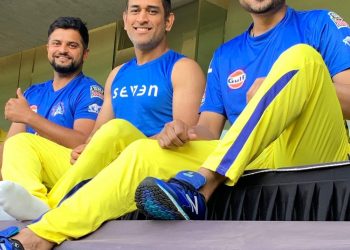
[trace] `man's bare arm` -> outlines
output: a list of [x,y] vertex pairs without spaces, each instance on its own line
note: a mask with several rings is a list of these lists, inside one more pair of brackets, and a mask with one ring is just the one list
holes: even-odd
[[120,68],[120,66],[119,66],[112,70],[107,79],[105,85],[104,98],[104,102],[102,106],[101,110],[97,118],[95,125],[86,141],[85,141],[73,149],[71,155],[71,161],[70,159],[71,164],[74,164],[81,154],[92,137],[99,128],[110,120],[114,118],[114,114],[112,106],[111,93],[111,86],[114,79],[116,75]]
[[216,140],[220,138],[223,129],[226,121],[226,117],[220,114],[213,112],[207,112],[207,111],[201,113],[198,124],[192,128],[188,132],[190,140]]
[[199,116],[199,108],[203,95],[205,87],[205,78],[200,66],[194,61],[187,58],[183,58],[175,64],[172,72],[173,94],[173,122],[166,124],[164,128],[156,137],[161,147],[168,148],[181,146],[188,140],[187,129],[197,123]]

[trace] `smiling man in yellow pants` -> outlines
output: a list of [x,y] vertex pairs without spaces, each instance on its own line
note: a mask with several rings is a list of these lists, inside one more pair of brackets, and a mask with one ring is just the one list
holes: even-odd
[[[70,156],[71,150],[38,136],[25,134],[20,134],[10,138],[5,145],[3,171],[4,182],[0,182],[0,206],[10,215],[20,220],[30,220],[35,219],[51,208],[55,208],[60,202],[70,196],[118,157],[121,152],[131,143],[139,139],[150,138],[155,139],[167,122],[178,119],[190,125],[196,125],[199,116],[198,111],[205,87],[205,77],[198,64],[193,60],[169,48],[167,41],[167,33],[171,30],[174,20],[169,0],[157,0],[145,10],[131,4],[124,16],[125,28],[134,46],[135,57],[112,70],[106,82],[104,102],[94,128],[86,143],[74,149],[72,153],[74,164],[70,164]],[[91,89],[91,95],[97,95],[95,89]],[[58,50],[65,46],[58,44]],[[49,40],[49,44],[54,43],[57,39],[53,41]]]

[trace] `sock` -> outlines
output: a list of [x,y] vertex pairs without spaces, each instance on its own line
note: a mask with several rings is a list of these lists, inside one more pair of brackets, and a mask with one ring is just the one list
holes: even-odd
[[0,181],[0,207],[9,215],[19,220],[32,220],[36,219],[44,213],[49,210],[49,206],[42,201],[38,198],[32,195],[24,188],[18,184],[10,181]]
[[2,208],[1,206],[0,208],[0,221],[3,221],[16,220],[16,219],[7,214]]

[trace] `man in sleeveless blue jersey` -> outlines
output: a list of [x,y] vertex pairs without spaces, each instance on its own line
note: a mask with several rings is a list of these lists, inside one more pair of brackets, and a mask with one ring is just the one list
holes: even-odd
[[[103,89],[97,82],[82,74],[82,66],[88,55],[88,46],[89,38],[88,31],[85,25],[79,18],[69,17],[60,17],[51,24],[48,31],[48,41],[47,48],[49,61],[54,70],[54,75],[53,79],[43,83],[31,86],[23,95],[20,89],[17,90],[17,98],[11,98],[7,103],[5,107],[5,118],[12,122],[6,138],[8,138],[25,131],[31,133],[39,135],[67,147],[73,148],[84,142],[90,133],[95,123],[96,118],[103,101]],[[2,150],[1,154],[0,166],[2,161]]]
[[[122,151],[132,142],[149,137],[156,138],[166,124],[174,119],[179,119],[190,126],[196,124],[199,116],[198,110],[204,92],[205,78],[198,64],[178,53],[169,49],[166,40],[166,33],[171,29],[174,17],[170,10],[170,1],[150,0],[149,7],[145,8],[137,1],[132,0],[124,16],[125,28],[135,47],[136,57],[128,62],[115,68],[110,74],[105,85],[105,100],[88,143],[75,148],[72,153],[73,168],[69,163],[67,150],[62,149],[66,155],[60,159],[46,155],[47,151],[56,152],[60,150],[57,144],[47,142],[41,139],[25,138],[30,142],[22,152],[24,156],[19,159],[12,158],[8,160],[8,167],[15,170],[3,176],[21,186],[8,183],[5,203],[8,208],[8,213],[18,219],[35,219],[50,208],[54,208],[63,200],[70,196],[107,166],[112,165]],[[23,203],[10,197],[19,197],[18,192],[26,202],[26,206],[19,206]],[[40,179],[46,176],[49,172],[53,177],[44,182]],[[105,189],[104,185],[95,189],[99,192]],[[91,214],[92,218],[101,212],[96,208],[96,214]],[[17,172],[26,172],[27,174],[18,176]],[[6,147],[10,147],[15,144],[10,141]],[[124,186],[125,190],[129,188],[129,184]],[[17,190],[15,196],[11,190]],[[10,205],[16,203],[16,207]]]
[[140,185],[136,193],[137,206],[151,217],[161,219],[203,219],[206,208],[205,204],[219,184],[225,182],[229,185],[234,185],[245,170],[263,168],[276,168],[347,160],[350,149],[348,133],[344,125],[344,119],[350,119],[350,48],[349,44],[350,34],[349,25],[336,13],[324,10],[304,11],[296,11],[286,6],[285,0],[240,0],[240,4],[252,15],[253,23],[246,32],[222,45],[215,53],[208,72],[206,98],[201,110],[201,114],[198,126],[178,133],[175,137],[165,139],[170,142],[178,137],[188,140],[209,139],[217,139],[226,118],[233,124],[225,136],[208,157],[204,159],[198,172],[193,171],[183,171],[167,182],[153,178],[146,178]]

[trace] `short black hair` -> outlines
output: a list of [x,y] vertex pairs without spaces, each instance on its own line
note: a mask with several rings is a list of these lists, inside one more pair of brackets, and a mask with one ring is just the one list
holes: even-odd
[[165,17],[168,17],[170,15],[172,8],[171,4],[171,0],[162,0],[163,7],[165,11]]
[[[169,17],[170,14],[172,9],[171,2],[171,0],[162,0],[162,4],[165,12],[165,17]],[[129,8],[128,7],[128,4],[129,0],[126,0],[126,7],[125,9]]]
[[79,32],[82,39],[84,48],[86,49],[88,48],[89,40],[89,35],[88,30],[85,23],[79,18],[77,17],[59,17],[49,26],[48,33],[48,37],[50,37],[51,33],[55,30],[60,28],[65,29],[73,29]]

